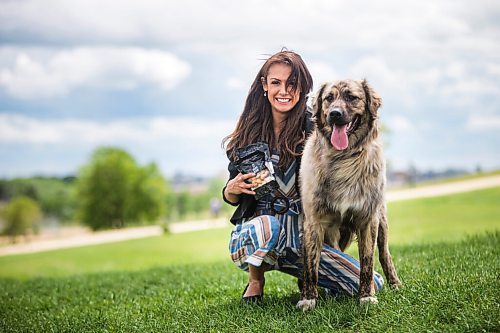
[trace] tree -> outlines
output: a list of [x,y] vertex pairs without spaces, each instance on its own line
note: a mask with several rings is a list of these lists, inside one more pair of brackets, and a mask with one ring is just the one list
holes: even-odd
[[73,221],[76,202],[74,192],[74,180],[70,177],[63,179],[52,177],[43,177],[37,176],[29,178],[21,178],[9,180],[0,180],[0,201],[9,201],[16,197],[23,196],[31,198],[38,203],[43,213],[44,217],[54,218],[62,222]]
[[77,196],[79,204],[78,215],[82,222],[90,226],[93,230],[111,228],[120,228],[131,222],[152,222],[164,214],[166,188],[165,181],[153,163],[143,168],[138,166],[133,158],[124,150],[108,147],[99,148],[93,153],[90,163],[82,168],[77,183]]
[[36,189],[34,185],[27,180],[23,179],[16,179],[12,180],[0,180],[0,200],[4,201],[8,201],[16,197],[20,197],[21,196],[30,198],[34,200],[38,200],[38,194]]
[[11,236],[13,241],[15,241],[15,237],[21,235],[27,235],[30,231],[34,233],[38,233],[38,223],[42,216],[41,209],[35,201],[28,197],[24,196],[20,196],[15,198],[3,208],[2,215],[6,222],[6,227],[4,231],[5,234]]
[[132,216],[136,216],[137,219],[147,221],[153,221],[159,217],[165,215],[166,206],[165,203],[165,199],[167,195],[167,188],[165,180],[154,163],[138,169],[132,183],[131,193],[134,200],[130,200],[130,204],[127,208],[127,215]]
[[177,212],[179,218],[184,218],[189,211],[190,213],[190,194],[186,191],[182,191],[177,194],[175,203]]

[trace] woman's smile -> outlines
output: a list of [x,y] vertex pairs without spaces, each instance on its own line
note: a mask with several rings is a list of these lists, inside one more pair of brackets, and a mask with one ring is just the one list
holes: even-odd
[[276,98],[276,100],[280,103],[285,104],[291,102],[291,99],[289,98]]

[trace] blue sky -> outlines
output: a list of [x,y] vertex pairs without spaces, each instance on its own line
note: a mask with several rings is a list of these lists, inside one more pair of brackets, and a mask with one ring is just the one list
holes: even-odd
[[386,137],[386,156],[394,168],[405,169],[411,164],[423,169],[465,168],[472,171],[479,165],[484,169],[500,168],[500,10],[498,1],[367,1],[220,1],[88,1],[23,0],[0,1],[0,177],[75,174],[97,146],[112,145],[126,149],[141,163],[156,162],[167,177],[179,172],[204,176],[220,175],[226,169],[226,157],[220,146],[221,139],[231,131],[242,109],[248,88],[265,58],[285,46],[301,54],[309,67],[317,88],[321,82],[345,78],[367,78],[382,97],[381,120],[391,131]]

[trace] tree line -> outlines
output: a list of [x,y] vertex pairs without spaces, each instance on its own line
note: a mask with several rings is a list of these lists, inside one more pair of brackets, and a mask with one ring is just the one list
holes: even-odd
[[[102,147],[95,150],[87,164],[82,166],[75,177],[58,178],[54,177],[39,177],[5,180],[0,180],[0,217],[3,221],[3,233],[12,236],[24,235],[30,233],[35,233],[39,230],[42,219],[52,219],[64,224],[80,223],[88,226],[94,230],[121,228],[126,226],[165,223],[191,218],[210,217],[210,201],[214,199],[219,200],[225,180],[215,178],[210,180],[206,190],[192,194],[188,190],[174,191],[170,183],[161,173],[156,165],[152,163],[142,166],[125,150],[111,147]],[[229,205],[222,205],[222,213],[229,214],[231,209]]]

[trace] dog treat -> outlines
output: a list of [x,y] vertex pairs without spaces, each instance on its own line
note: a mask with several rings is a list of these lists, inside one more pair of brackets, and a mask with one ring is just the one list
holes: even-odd
[[256,176],[248,180],[249,183],[253,185],[251,189],[256,192],[255,198],[258,200],[266,195],[275,191],[279,187],[274,176],[274,169],[271,161],[268,144],[264,143],[256,143],[236,150],[237,159],[234,163],[239,172],[243,174],[254,173]]

